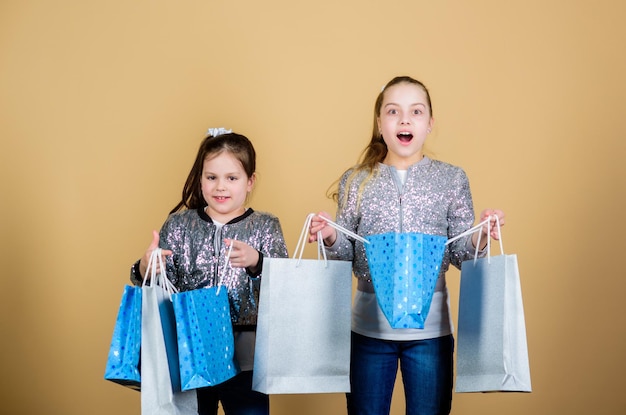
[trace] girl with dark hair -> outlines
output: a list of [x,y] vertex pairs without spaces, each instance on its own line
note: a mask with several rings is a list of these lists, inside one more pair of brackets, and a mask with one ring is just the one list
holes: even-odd
[[226,283],[230,305],[235,343],[235,357],[242,373],[219,385],[197,389],[199,415],[217,415],[220,401],[226,415],[269,415],[269,396],[252,390],[252,375],[260,280],[264,257],[288,257],[283,234],[278,218],[268,213],[255,211],[245,205],[256,180],[255,164],[256,158],[254,147],[247,137],[221,129],[209,129],[209,134],[202,142],[183,189],[181,201],[175,206],[159,232],[153,231],[153,240],[143,257],[132,266],[131,281],[138,286],[142,283],[151,252],[157,248],[163,249],[168,277],[180,292],[216,285],[219,270],[224,269],[226,252],[230,250],[229,261],[233,270]]

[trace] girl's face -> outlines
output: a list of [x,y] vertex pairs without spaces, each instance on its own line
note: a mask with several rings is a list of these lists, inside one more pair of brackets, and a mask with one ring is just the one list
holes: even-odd
[[201,190],[204,198],[208,205],[207,210],[207,214],[213,219],[222,223],[226,223],[235,218],[241,215],[245,212],[245,203],[247,195],[252,189],[255,181],[255,176],[248,177],[240,161],[228,152],[223,152],[218,155],[204,160],[201,181]]
[[388,150],[384,163],[401,169],[405,169],[423,158],[423,145],[427,136],[432,128],[434,120],[431,116],[425,91],[417,85],[406,83],[401,83],[389,87],[385,90],[379,116],[377,120],[379,129],[387,146]]

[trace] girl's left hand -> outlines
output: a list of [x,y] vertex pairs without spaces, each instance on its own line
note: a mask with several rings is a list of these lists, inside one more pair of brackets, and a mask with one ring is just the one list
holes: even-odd
[[224,240],[227,251],[228,249],[229,251],[232,244],[232,249],[230,253],[230,264],[232,267],[241,268],[254,267],[258,264],[259,258],[259,252],[254,248],[244,242],[233,239],[226,239]]
[[496,215],[498,218],[498,220],[501,227],[505,225],[505,216],[503,211],[496,209],[486,209],[481,212],[480,217],[480,222],[487,220],[488,216],[490,219],[488,227],[487,224],[483,225],[482,230],[483,235],[486,236],[489,228],[490,235],[493,239],[498,240],[500,236],[498,232],[496,220]]

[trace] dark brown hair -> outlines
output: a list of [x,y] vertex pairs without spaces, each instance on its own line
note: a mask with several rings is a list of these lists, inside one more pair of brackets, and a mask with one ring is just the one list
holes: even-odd
[[225,152],[231,153],[236,159],[240,161],[248,178],[254,175],[256,168],[256,155],[254,147],[250,141],[246,136],[235,133],[228,133],[214,137],[210,135],[203,140],[199,148],[195,161],[187,178],[182,193],[182,199],[170,213],[174,213],[184,208],[191,209],[203,208],[207,203],[202,196],[201,185],[201,179],[204,161]]

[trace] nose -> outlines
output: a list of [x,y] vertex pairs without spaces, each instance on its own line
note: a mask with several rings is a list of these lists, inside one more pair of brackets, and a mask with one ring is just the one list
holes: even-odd
[[403,113],[403,114],[400,119],[400,123],[403,125],[407,125],[410,124],[410,119],[407,115]]

